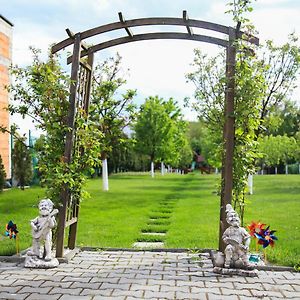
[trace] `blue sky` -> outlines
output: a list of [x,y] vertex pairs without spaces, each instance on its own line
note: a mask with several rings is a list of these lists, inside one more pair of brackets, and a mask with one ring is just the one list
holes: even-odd
[[[66,38],[65,28],[69,28],[74,32],[84,31],[97,26],[118,21],[118,11],[122,12],[125,19],[162,16],[169,17],[182,17],[182,11],[187,10],[190,18],[219,23],[224,25],[233,26],[230,16],[224,14],[227,1],[219,0],[81,0],[0,0],[0,13],[14,24],[13,59],[14,64],[25,65],[31,62],[31,57],[27,47],[31,45],[42,50],[45,56],[50,44],[58,42]],[[193,49],[198,47],[212,55],[220,51],[217,47],[197,42],[169,40],[165,41],[147,41],[128,44],[107,49],[97,54],[96,61],[100,61],[117,52],[122,56],[124,69],[130,69],[127,79],[127,87],[137,89],[138,93],[137,103],[141,103],[145,97],[152,95],[159,95],[165,98],[173,97],[181,104],[184,97],[193,95],[194,87],[186,83],[185,74],[190,71],[193,58]],[[266,39],[272,39],[278,44],[284,43],[287,39],[287,35],[295,30],[300,37],[300,0],[259,0],[253,3],[254,12],[250,14],[250,18],[259,32],[258,36],[262,42]],[[185,109],[186,119],[195,119],[195,114]],[[300,93],[298,88],[294,96],[300,101]],[[133,32],[137,32],[134,27]],[[108,39],[109,35],[104,36]]]

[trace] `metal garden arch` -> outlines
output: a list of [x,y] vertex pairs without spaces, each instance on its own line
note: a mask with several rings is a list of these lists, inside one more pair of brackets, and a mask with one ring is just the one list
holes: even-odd
[[[235,28],[199,20],[189,19],[186,11],[183,11],[183,18],[177,18],[164,17],[154,18],[144,18],[128,20],[124,20],[122,13],[119,13],[119,21],[114,23],[107,24],[74,34],[68,29],[66,30],[69,37],[53,46],[52,51],[53,54],[68,46],[73,45],[73,55],[68,58],[68,63],[72,63],[71,70],[71,81],[69,101],[68,126],[73,129],[66,136],[64,157],[67,164],[72,161],[72,154],[74,147],[74,135],[76,131],[74,124],[76,111],[76,107],[81,106],[88,112],[92,74],[94,53],[107,48],[122,44],[145,40],[164,39],[176,39],[189,40],[209,43],[218,45],[226,48],[226,71],[227,85],[225,93],[225,124],[223,133],[225,149],[225,156],[223,162],[222,171],[223,189],[220,202],[219,249],[224,251],[224,245],[221,238],[222,234],[226,228],[225,213],[225,208],[226,204],[231,203],[233,182],[233,161],[234,139],[234,91],[235,87],[234,76],[235,72],[236,50],[235,43],[236,39],[243,39],[253,44],[258,45],[260,41],[256,37],[247,35],[240,31],[240,24]],[[62,206],[59,213],[59,220],[57,236],[56,253],[57,258],[63,256],[65,228],[69,227],[68,246],[72,250],[75,246],[79,209],[79,199],[72,199],[72,195],[65,189],[61,194],[62,200]],[[173,32],[157,32],[133,35],[131,28],[139,26],[150,26],[152,25],[163,25],[182,26],[186,28],[187,33]],[[87,46],[83,41],[94,36],[120,29],[127,31],[125,36],[107,41],[91,46]],[[217,32],[225,35],[225,39],[218,38],[207,35],[193,34],[193,28],[200,28]],[[87,60],[81,60],[87,56]]]

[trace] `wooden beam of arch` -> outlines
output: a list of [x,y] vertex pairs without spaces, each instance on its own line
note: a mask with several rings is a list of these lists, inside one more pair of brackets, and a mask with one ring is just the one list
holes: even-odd
[[[198,20],[183,18],[157,17],[153,18],[143,18],[139,19],[127,20],[123,22],[117,22],[104,25],[97,27],[81,32],[81,40],[82,40],[111,31],[122,29],[129,29],[130,27],[145,26],[162,25],[166,25],[183,26],[189,28],[195,27],[214,31],[228,35],[230,27],[214,23]],[[52,52],[53,54],[68,46],[72,45],[74,41],[72,37],[70,37],[52,46]],[[247,40],[251,43],[258,45],[258,38],[251,36],[249,37],[243,34],[240,30],[237,34],[237,38],[242,38]]]
[[[123,44],[128,43],[139,41],[149,40],[164,39],[179,39],[184,40],[199,41],[214,44],[225,47],[229,46],[228,45],[228,41],[221,39],[213,37],[201,35],[195,35],[197,34],[190,35],[189,33],[167,32],[161,32],[159,33],[153,33],[134,35],[133,37],[127,36],[111,40],[89,47],[88,49],[81,52],[81,58],[101,50],[111,47]],[[72,56],[67,58],[67,62],[69,65],[72,61]]]

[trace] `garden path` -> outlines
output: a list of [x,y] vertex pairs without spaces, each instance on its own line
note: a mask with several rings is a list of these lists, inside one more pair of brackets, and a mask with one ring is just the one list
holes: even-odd
[[200,254],[185,252],[149,251],[104,251],[100,252],[86,251],[81,251],[66,264],[61,264],[58,268],[45,270],[37,269],[25,269],[22,263],[0,263],[0,299],[57,299],[61,300],[114,299],[134,300],[141,299],[167,299],[244,300],[261,299],[265,300],[286,299],[300,299],[300,273],[287,272],[259,271],[256,278],[234,276],[232,277],[218,275],[212,272],[213,267],[208,253]]

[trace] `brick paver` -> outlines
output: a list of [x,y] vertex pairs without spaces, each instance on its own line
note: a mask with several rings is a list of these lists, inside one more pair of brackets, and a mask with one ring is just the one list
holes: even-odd
[[300,299],[300,273],[284,272],[258,271],[258,277],[253,278],[233,276],[233,277],[219,275],[212,272],[212,264],[208,254],[198,254],[167,252],[135,251],[105,251],[99,252],[81,251],[67,264],[61,264],[57,268],[48,270],[26,269],[19,263],[0,263],[0,299],[24,299],[28,300],[35,299],[81,300],[114,299],[130,300],[147,299],[177,299],[218,300],[289,299]]

